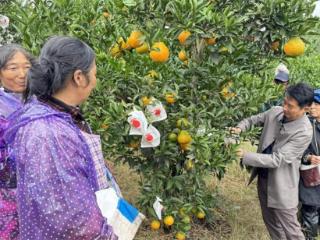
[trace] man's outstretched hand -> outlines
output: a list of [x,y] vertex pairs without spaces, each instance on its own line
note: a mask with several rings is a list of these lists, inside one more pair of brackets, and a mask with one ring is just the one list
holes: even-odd
[[237,158],[238,156],[241,160],[242,159],[245,153],[245,150],[241,149],[243,148],[238,148],[236,151]]
[[240,129],[242,128],[234,127],[230,127],[229,130],[230,133],[233,134],[240,134],[242,130]]

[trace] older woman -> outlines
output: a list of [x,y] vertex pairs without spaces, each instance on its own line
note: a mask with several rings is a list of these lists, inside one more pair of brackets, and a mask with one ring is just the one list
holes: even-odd
[[[31,57],[23,48],[18,45],[11,44],[11,45],[0,46],[0,79],[2,87],[0,89],[0,121],[3,128],[6,123],[6,118],[13,112],[22,107],[22,94],[26,87],[26,78],[27,72],[31,66]],[[0,239],[4,240],[11,239],[18,239],[18,217],[16,203],[16,180],[13,159],[8,158],[5,144],[1,142],[0,176]],[[3,135],[3,129],[2,131],[0,135]]]
[[320,179],[319,166],[317,167],[320,163],[320,89],[314,90],[314,101],[311,107],[310,112],[310,119],[313,126],[313,136],[312,141],[305,153],[302,159],[302,169],[306,169],[300,171],[301,175],[301,180],[299,186],[299,197],[302,204],[301,209],[301,220],[304,231],[307,239],[315,239],[318,235],[319,212],[320,208]]
[[95,191],[104,188],[113,187],[117,190],[117,185],[112,177],[106,178],[107,170],[103,164],[100,142],[96,135],[92,135],[90,129],[78,108],[89,96],[96,85],[96,70],[95,55],[92,49],[85,43],[77,39],[69,37],[53,37],[46,42],[40,53],[39,62],[30,69],[28,81],[28,103],[19,111],[10,117],[10,127],[6,132],[5,139],[12,146],[17,165],[18,185],[17,197],[21,239],[61,239],[78,240],[107,239],[113,240],[117,238],[107,220],[103,217],[96,201]]

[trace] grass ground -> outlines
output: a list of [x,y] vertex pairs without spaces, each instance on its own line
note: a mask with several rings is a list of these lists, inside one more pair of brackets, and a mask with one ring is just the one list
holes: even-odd
[[[217,221],[209,228],[195,223],[190,234],[189,239],[196,240],[218,240],[222,239],[237,240],[265,240],[269,239],[264,225],[261,216],[256,190],[256,186],[255,182],[249,186],[246,186],[249,176],[246,170],[241,169],[238,163],[235,162],[228,166],[227,172],[222,181],[218,181],[212,177],[208,179],[208,184],[211,189],[218,188],[219,198],[219,207],[216,213]],[[115,172],[125,198],[130,202],[134,203],[139,193],[138,181],[139,177],[125,165],[115,166]],[[150,231],[147,220],[140,229],[135,239],[138,240],[173,240],[173,234],[164,234],[163,231],[154,232]]]
[[[212,178],[208,185],[213,189],[217,186],[219,194],[219,208],[216,213],[217,219],[216,224],[209,229],[207,227],[197,224],[193,226],[189,239],[196,240],[218,240],[222,239],[237,240],[265,240],[269,239],[261,217],[260,209],[257,196],[255,182],[248,187],[246,185],[249,175],[246,171],[241,169],[237,163],[233,163],[228,168],[226,176],[220,182]],[[135,203],[135,200],[139,193],[137,182],[139,177],[125,165],[115,167],[116,175],[125,197],[130,202]],[[154,232],[150,231],[147,220],[140,230],[135,239],[138,240],[173,240],[173,235],[163,233],[163,231]]]

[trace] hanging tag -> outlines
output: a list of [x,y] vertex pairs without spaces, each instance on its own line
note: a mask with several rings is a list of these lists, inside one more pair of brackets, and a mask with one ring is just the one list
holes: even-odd
[[163,219],[162,218],[162,213],[163,205],[161,204],[162,200],[158,197],[156,197],[156,199],[154,203],[153,202],[153,207],[159,220]]

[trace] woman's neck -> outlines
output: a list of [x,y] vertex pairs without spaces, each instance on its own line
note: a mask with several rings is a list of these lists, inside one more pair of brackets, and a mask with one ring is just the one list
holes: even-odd
[[75,97],[71,94],[66,94],[62,92],[58,92],[60,93],[57,93],[51,96],[66,104],[70,106],[74,106],[75,107],[79,105],[79,103]]

